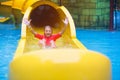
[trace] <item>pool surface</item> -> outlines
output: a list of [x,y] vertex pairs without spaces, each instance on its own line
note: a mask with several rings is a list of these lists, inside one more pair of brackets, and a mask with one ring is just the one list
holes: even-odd
[[18,43],[18,39],[20,38],[20,29],[15,30],[14,27],[14,25],[7,25],[9,24],[6,25],[0,24],[0,80],[8,80],[8,72],[9,64],[13,57]]
[[[99,52],[100,52],[105,55],[111,60],[112,64],[112,80],[120,80],[120,75],[119,77],[120,71],[120,49],[119,51],[120,47],[120,32],[116,31],[112,32],[106,31],[100,31],[88,30],[84,30],[78,29],[76,30],[77,32],[77,37],[88,49],[93,50]],[[9,64],[13,57],[18,44],[18,42],[20,38],[20,29],[14,29],[14,25],[7,24],[7,25],[0,24],[0,46],[1,44],[0,49],[0,80],[8,80],[8,74],[7,76],[9,69],[8,71]]]
[[106,31],[102,31],[88,30],[84,30],[78,29],[76,30],[77,32],[77,37],[88,49],[93,50],[99,52],[100,52],[108,57],[112,63],[112,80],[120,80],[120,75],[119,77],[120,71],[120,31],[112,31],[114,32]]

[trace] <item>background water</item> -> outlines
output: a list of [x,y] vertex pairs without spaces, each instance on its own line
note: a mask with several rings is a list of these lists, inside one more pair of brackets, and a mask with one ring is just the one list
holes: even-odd
[[99,52],[100,52],[105,55],[109,58],[112,64],[112,80],[120,80],[120,75],[119,77],[120,71],[120,31],[112,31],[114,32],[106,31],[102,31],[88,30],[84,30],[79,29],[75,30],[77,31],[77,37],[88,49],[93,50]]
[[14,53],[16,49],[18,42],[19,37],[20,39],[20,29],[14,29],[14,25],[7,24],[7,25],[0,24],[0,80],[8,80],[8,72],[9,64],[12,59],[14,55]]
[[[88,49],[100,52],[105,55],[111,60],[112,64],[112,80],[120,80],[120,75],[119,77],[120,71],[120,49],[119,51],[120,47],[120,32],[116,31],[111,32],[107,31],[102,31],[88,30],[84,30],[78,29],[76,31],[77,33],[77,37]],[[7,25],[0,24],[0,80],[8,80],[8,75],[7,77],[9,64],[13,57],[17,46],[20,38],[20,31],[21,33],[20,29],[14,29],[14,25],[7,24]]]

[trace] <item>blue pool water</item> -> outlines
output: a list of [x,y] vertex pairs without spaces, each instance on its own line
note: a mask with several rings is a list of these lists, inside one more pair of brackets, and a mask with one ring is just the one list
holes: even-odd
[[107,31],[100,31],[88,30],[84,30],[79,29],[75,30],[77,31],[77,36],[78,38],[88,49],[93,50],[99,52],[100,52],[108,57],[112,63],[112,80],[120,80],[120,75],[119,77],[120,71],[120,32],[116,31],[111,32]]
[[16,49],[17,43],[18,45],[18,40],[20,37],[20,29],[15,30],[13,25],[7,25],[9,24],[6,25],[0,24],[0,80],[8,80],[8,70],[9,64],[12,59],[14,55],[14,53]]
[[[111,60],[112,64],[112,80],[120,80],[120,75],[119,77],[120,71],[120,49],[119,51],[120,47],[120,32],[114,31],[115,32],[103,31],[86,30],[77,29],[76,32],[77,30],[77,37],[88,49],[100,52],[105,55]],[[8,80],[8,76],[7,76],[9,64],[12,59],[14,55],[14,53],[18,44],[18,42],[20,38],[20,29],[14,29],[14,26],[12,25],[7,25],[9,24],[6,25],[0,24],[0,46],[1,44],[0,49],[0,80]]]

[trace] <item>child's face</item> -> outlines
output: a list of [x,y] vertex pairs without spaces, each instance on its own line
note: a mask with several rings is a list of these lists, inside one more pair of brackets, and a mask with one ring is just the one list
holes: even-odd
[[52,34],[52,30],[50,26],[45,26],[45,28],[44,33],[46,37],[50,37]]

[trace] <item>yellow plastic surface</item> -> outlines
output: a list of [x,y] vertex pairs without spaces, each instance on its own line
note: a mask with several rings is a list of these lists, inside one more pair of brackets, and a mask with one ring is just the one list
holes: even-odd
[[2,2],[1,5],[12,6],[13,1],[11,0],[12,1]]
[[9,17],[0,17],[0,22],[2,23],[10,19]]
[[[44,25],[48,24],[52,26],[53,30],[53,34],[58,32],[62,29],[64,25],[62,21],[63,19],[68,18],[69,23],[65,32],[62,36],[61,38],[56,41],[57,48],[55,49],[41,49],[40,45],[39,47],[38,45],[38,41],[28,29],[24,23],[22,23],[21,38],[13,59],[10,65],[9,79],[12,80],[111,80],[111,67],[110,60],[105,56],[99,53],[92,51],[87,50],[87,48],[76,38],[76,34],[74,22],[68,10],[63,6],[59,6],[51,2],[43,0],[18,0],[14,0],[13,3],[12,8],[19,9],[24,14],[24,18],[32,19],[33,29],[39,33],[44,35]],[[41,14],[38,16],[36,16],[36,13]],[[38,26],[34,26],[38,24],[40,25]],[[43,11],[47,11],[47,13],[45,12]]]
[[35,51],[24,54],[13,60],[10,67],[11,67],[10,75],[11,79],[9,80],[111,80],[111,71],[109,59],[108,59],[104,56],[99,53],[92,52],[92,51],[76,49],[71,49],[67,48],[69,49],[48,49]]

